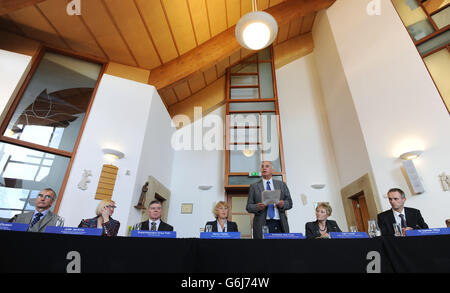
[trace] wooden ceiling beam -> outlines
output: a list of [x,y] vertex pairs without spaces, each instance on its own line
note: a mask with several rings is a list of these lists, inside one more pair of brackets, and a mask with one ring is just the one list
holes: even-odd
[[[235,25],[201,45],[181,56],[165,64],[153,69],[150,74],[148,83],[154,86],[159,90],[181,82],[188,78],[194,74],[205,70],[237,51],[241,48],[235,37]],[[329,8],[336,0],[289,0],[265,10],[275,18],[279,26],[289,22],[296,18],[310,14],[323,9]]]
[[45,1],[46,0],[0,0],[0,15],[6,14],[35,4]]

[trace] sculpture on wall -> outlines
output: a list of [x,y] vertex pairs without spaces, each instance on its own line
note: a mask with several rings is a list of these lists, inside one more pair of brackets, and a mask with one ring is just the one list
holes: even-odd
[[446,175],[446,173],[444,172],[440,175],[439,175],[442,186],[444,191],[449,191],[450,189],[450,176]]
[[148,183],[147,181],[143,187],[142,186],[142,191],[137,205],[134,207],[137,209],[145,209],[145,207],[144,205],[146,196],[148,189]]
[[92,176],[92,174],[91,170],[84,170],[83,172],[81,181],[78,184],[78,188],[82,190],[86,190],[88,187],[87,188],[87,183],[91,182],[89,178],[87,177]]

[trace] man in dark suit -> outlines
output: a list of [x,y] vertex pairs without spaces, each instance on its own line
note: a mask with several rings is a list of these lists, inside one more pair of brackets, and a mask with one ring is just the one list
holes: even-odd
[[8,221],[11,222],[29,224],[28,231],[33,232],[43,232],[47,226],[56,226],[58,219],[62,219],[57,215],[50,211],[50,209],[56,198],[56,194],[54,190],[50,188],[47,188],[40,191],[36,198],[35,203],[35,211],[25,213],[17,215]]
[[161,202],[157,200],[153,200],[149,205],[148,209],[147,210],[147,215],[149,216],[149,220],[140,223],[140,230],[161,231],[173,231],[173,227],[170,225],[166,223],[161,220],[161,214],[162,206]]
[[395,235],[393,224],[396,223],[401,225],[402,229],[403,235],[405,235],[405,231],[409,230],[418,229],[428,229],[428,226],[425,222],[419,210],[417,209],[404,207],[406,199],[405,193],[401,189],[397,188],[393,188],[388,191],[388,195],[390,206],[391,204],[392,209],[378,214],[378,224],[380,228],[381,232],[383,236],[391,236]]
[[[263,239],[262,227],[267,225],[270,233],[289,233],[289,228],[287,220],[286,211],[292,208],[293,204],[287,185],[283,182],[272,179],[273,168],[271,161],[263,161],[261,166],[262,176],[262,180],[249,186],[250,187],[246,209],[249,213],[253,213],[255,216],[253,222],[253,239]],[[262,192],[265,190],[281,190],[280,199],[276,204],[269,205],[262,203]]]

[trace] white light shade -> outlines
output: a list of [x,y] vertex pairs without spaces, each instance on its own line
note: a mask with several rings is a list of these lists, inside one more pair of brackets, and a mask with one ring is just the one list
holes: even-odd
[[121,152],[113,149],[109,149],[105,148],[106,149],[102,149],[104,156],[106,160],[112,163],[113,162],[117,159],[120,159],[124,157],[124,153]]
[[416,151],[412,151],[404,153],[400,155],[400,158],[404,160],[411,160],[419,157],[423,152],[424,151],[419,150],[414,150]]
[[241,152],[243,152],[244,156],[248,157],[252,157],[253,156],[255,152],[254,150],[245,149]]
[[278,26],[276,20],[269,14],[260,10],[255,12],[251,12],[245,15],[240,19],[236,25],[235,32],[236,37],[239,43],[244,47],[251,50],[259,50],[264,48],[270,45],[275,39],[277,35],[278,30]]

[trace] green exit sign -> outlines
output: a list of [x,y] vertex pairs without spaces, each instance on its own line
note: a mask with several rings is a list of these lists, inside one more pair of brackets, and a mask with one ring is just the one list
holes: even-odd
[[249,177],[260,177],[261,175],[261,173],[259,172],[249,172]]

